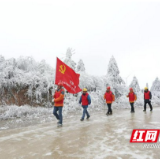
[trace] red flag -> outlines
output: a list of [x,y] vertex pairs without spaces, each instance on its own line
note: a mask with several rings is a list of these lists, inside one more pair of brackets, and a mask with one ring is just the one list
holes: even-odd
[[57,59],[56,71],[55,80],[55,84],[59,84],[57,83],[62,82],[65,89],[69,92],[75,94],[81,91],[83,91],[79,88],[78,84],[79,86],[79,80],[80,74],[75,73],[75,71],[69,67],[69,66],[64,63],[58,58]]

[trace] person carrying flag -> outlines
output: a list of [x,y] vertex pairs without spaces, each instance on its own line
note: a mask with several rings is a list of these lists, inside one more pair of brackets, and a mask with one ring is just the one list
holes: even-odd
[[54,100],[53,98],[54,106],[53,113],[55,117],[56,117],[58,121],[57,126],[60,127],[62,126],[63,120],[62,111],[64,99],[64,92],[65,92],[63,88],[63,83],[61,82],[59,82],[58,85],[57,91],[56,89],[54,96],[53,95]]
[[[64,91],[63,87],[65,88],[67,92],[73,94],[77,94],[77,93],[82,91],[80,87],[79,86],[79,80],[80,74],[76,73],[73,69],[63,62],[57,57],[56,60],[55,81],[55,85],[56,84],[58,85],[58,89],[56,91],[54,95],[54,108],[53,113],[58,120],[58,126],[62,126],[63,118],[62,113],[64,97]],[[59,82],[63,82],[64,83],[59,83]],[[56,113],[59,112],[59,114]]]

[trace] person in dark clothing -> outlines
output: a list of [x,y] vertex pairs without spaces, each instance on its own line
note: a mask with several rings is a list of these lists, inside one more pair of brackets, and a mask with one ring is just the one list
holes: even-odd
[[151,104],[152,95],[150,91],[149,91],[147,87],[145,87],[144,92],[144,110],[143,110],[145,113],[146,109],[146,104],[148,103],[150,107],[150,111],[154,110],[153,109],[152,105]]

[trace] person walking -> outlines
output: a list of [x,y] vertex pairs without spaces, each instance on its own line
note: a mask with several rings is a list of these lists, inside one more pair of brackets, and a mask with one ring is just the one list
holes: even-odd
[[144,110],[143,110],[145,113],[146,109],[146,104],[148,103],[150,107],[150,111],[154,110],[153,109],[152,105],[151,104],[152,95],[150,91],[149,91],[147,87],[145,87],[144,92]]
[[108,85],[105,95],[104,93],[104,98],[106,101],[108,107],[108,111],[107,111],[106,115],[111,115],[112,113],[112,107],[111,109],[112,105],[112,102],[115,101],[115,97],[111,90],[109,86]]
[[64,94],[65,92],[63,88],[63,83],[59,82],[58,85],[58,87],[53,97],[54,99],[53,98],[54,106],[53,113],[54,115],[57,119],[58,120],[57,125],[59,127],[61,127],[63,123],[63,117],[62,113],[64,98]]
[[90,105],[91,104],[91,100],[90,96],[87,92],[87,90],[85,87],[83,90],[83,93],[80,98],[79,103],[80,105],[82,103],[83,112],[82,117],[80,120],[83,121],[85,117],[85,113],[87,116],[86,120],[87,119],[91,118],[90,117],[90,115],[87,110],[89,104]]
[[130,104],[131,108],[131,113],[134,113],[135,112],[134,107],[134,103],[137,99],[137,97],[133,90],[133,88],[130,88],[130,91],[127,96],[129,99]]

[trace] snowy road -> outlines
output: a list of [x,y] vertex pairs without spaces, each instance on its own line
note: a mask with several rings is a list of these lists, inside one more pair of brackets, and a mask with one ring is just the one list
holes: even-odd
[[142,109],[136,109],[136,113],[133,114],[129,113],[129,109],[115,110],[112,116],[106,116],[104,112],[91,114],[91,119],[80,122],[79,120],[81,115],[70,118],[64,120],[64,125],[61,129],[56,127],[56,120],[52,123],[48,123],[27,127],[15,129],[1,130],[0,133],[0,158],[66,158],[160,158],[160,149],[144,149],[142,144],[133,144],[129,143],[130,138],[132,129],[144,128],[153,129],[160,129],[160,108],[155,108],[151,113],[147,107],[147,112],[143,113]]

